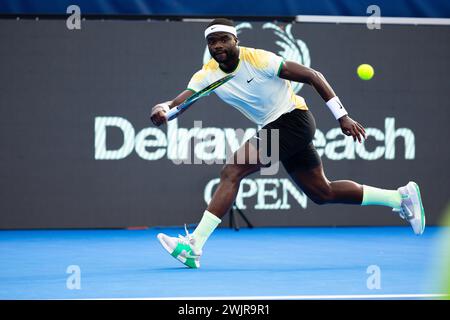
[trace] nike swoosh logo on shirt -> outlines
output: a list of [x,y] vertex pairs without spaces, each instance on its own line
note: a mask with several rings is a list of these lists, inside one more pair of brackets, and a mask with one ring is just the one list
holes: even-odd
[[251,78],[253,79],[247,80],[247,83],[249,83],[255,78]]

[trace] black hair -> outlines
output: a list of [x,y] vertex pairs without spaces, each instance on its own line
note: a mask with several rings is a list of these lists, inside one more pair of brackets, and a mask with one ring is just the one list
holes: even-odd
[[217,18],[208,24],[207,28],[213,25],[219,24],[223,25],[230,26],[234,27],[234,24],[232,20],[224,18]]

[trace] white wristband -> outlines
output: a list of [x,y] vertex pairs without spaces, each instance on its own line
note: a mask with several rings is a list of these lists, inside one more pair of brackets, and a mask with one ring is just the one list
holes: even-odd
[[326,104],[333,114],[336,119],[338,119],[348,114],[346,110],[342,104],[337,96],[335,96],[327,102],[326,103]]

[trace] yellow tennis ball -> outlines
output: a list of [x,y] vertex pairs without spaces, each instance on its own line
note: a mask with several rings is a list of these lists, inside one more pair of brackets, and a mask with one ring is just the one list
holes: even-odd
[[374,70],[372,66],[368,64],[361,64],[357,69],[357,73],[359,77],[363,80],[370,80],[374,75]]

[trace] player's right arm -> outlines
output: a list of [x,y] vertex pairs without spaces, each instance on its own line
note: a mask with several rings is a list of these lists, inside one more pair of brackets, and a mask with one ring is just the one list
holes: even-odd
[[159,126],[167,122],[166,113],[172,108],[177,106],[183,102],[192,95],[195,93],[191,90],[185,90],[182,92],[176,97],[172,100],[157,104],[152,108],[151,119],[152,122],[155,126]]

